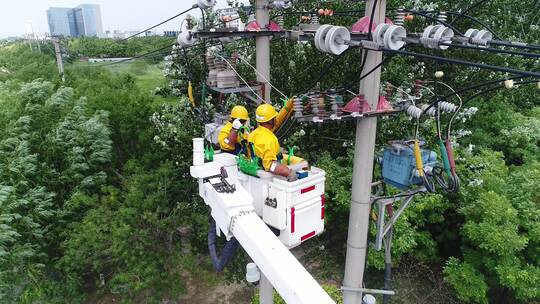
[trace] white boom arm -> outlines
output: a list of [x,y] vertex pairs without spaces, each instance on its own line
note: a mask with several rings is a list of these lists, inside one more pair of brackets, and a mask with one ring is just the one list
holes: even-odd
[[329,296],[257,214],[253,206],[253,198],[237,180],[238,172],[234,155],[220,154],[216,155],[213,162],[205,163],[202,155],[202,140],[194,138],[194,165],[190,169],[191,175],[199,180],[199,194],[211,208],[211,214],[220,230],[224,233],[227,239],[234,236],[270,282],[288,304],[336,304]]
[[245,250],[272,284],[285,301],[290,304],[312,304],[314,303],[325,304],[335,303],[315,280],[274,234],[255,212],[251,212],[237,216],[232,225],[232,230],[233,234]]

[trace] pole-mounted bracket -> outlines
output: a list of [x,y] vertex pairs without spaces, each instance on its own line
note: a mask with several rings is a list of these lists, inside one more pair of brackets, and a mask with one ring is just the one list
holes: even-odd
[[[425,193],[428,191],[425,187],[421,187],[414,190],[410,190],[401,194],[396,195],[391,197],[372,197],[372,204],[377,204],[377,210],[378,214],[377,219],[377,231],[375,245],[375,250],[379,251],[382,249],[383,243],[384,238],[402,214],[412,201],[415,195]],[[391,205],[400,200],[403,200],[403,202],[399,209],[393,214],[390,215],[390,219],[385,224],[385,218],[386,206]]]

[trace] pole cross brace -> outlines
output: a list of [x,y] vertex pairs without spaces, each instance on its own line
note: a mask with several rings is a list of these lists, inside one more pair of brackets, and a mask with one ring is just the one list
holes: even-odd
[[[408,191],[398,195],[391,197],[373,197],[371,202],[377,204],[378,217],[377,218],[377,232],[375,244],[375,250],[380,251],[382,248],[384,238],[395,223],[412,201],[415,195],[426,192],[427,191],[425,187],[421,187],[421,188],[413,190]],[[385,224],[385,211],[387,206],[392,204],[403,199],[403,202],[399,209],[391,216],[389,220]]]
[[391,290],[369,289],[371,288],[355,288],[342,286],[341,288],[342,292],[357,292],[362,293],[375,294],[390,295],[392,296],[396,294],[395,291]]

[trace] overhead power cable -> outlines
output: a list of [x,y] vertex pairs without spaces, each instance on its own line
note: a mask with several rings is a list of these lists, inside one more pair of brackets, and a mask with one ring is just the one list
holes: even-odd
[[507,46],[509,47],[525,49],[534,50],[540,50],[540,45],[529,44],[520,42],[504,41],[496,40],[492,40],[488,42],[493,45]]
[[437,100],[429,105],[428,107],[424,109],[421,115],[423,115],[439,102],[441,100],[445,100],[447,99],[465,92],[477,89],[495,84],[499,84],[505,81],[506,80],[513,80],[522,78],[526,78],[527,77],[519,76],[515,76],[513,77],[506,77],[477,84],[458,90],[452,93],[442,97]]
[[413,10],[405,9],[403,11],[416,15],[421,16],[427,19],[434,21],[443,25],[453,30],[454,32],[455,33],[461,36],[463,36],[465,35],[461,32],[451,24],[441,20],[435,17],[430,15],[423,12]]
[[[504,84],[489,88],[475,94],[463,101],[463,105],[464,105],[469,102],[478,97],[492,91],[506,87],[504,85]],[[534,80],[529,80],[517,82],[514,83],[514,85],[522,85],[534,83],[538,83],[540,80],[538,79],[532,79]]]
[[[474,3],[469,7],[462,12],[461,14],[464,15],[471,11],[477,7],[483,4],[489,0],[480,0],[475,3]],[[451,23],[451,24],[456,23],[454,22],[458,20],[453,20]]]
[[483,22],[476,18],[469,15],[466,15],[462,13],[456,12],[445,12],[449,15],[459,16],[451,22],[449,23],[453,25],[459,18],[460,17],[465,18],[478,24],[485,28],[488,31],[497,39],[500,40],[504,40],[499,36],[487,25]]
[[540,77],[540,73],[536,72],[525,71],[511,68],[497,66],[480,63],[478,63],[457,59],[448,58],[425,54],[406,51],[398,50],[394,50],[386,48],[381,49],[385,52],[394,53],[412,57],[421,58],[435,61],[467,66],[490,70],[495,71],[508,73],[525,76]]
[[262,74],[252,65],[246,60],[239,55],[238,58],[243,62],[253,69],[256,73],[257,74],[274,89],[281,95],[286,99],[288,99],[288,96],[287,96],[281,91],[277,88]]
[[117,61],[108,64],[100,65],[102,66],[106,66],[118,64],[129,61],[137,59],[142,58],[159,53],[176,45],[176,43],[174,43],[152,51],[139,55],[129,58],[123,60]]
[[141,31],[135,34],[129,36],[125,38],[120,40],[121,41],[125,41],[132,38],[151,30],[172,20],[194,9],[196,7],[192,7],[182,12],[163,21],[155,25]]
[[536,53],[523,52],[503,49],[495,48],[484,47],[468,45],[459,44],[451,43],[439,43],[442,45],[449,46],[455,48],[459,48],[468,49],[486,52],[501,54],[517,55],[520,56],[532,58],[540,58],[540,54]]

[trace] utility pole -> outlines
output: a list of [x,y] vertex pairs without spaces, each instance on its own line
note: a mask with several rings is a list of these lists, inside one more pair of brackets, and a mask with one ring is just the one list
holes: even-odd
[[[270,87],[268,83],[270,80],[270,38],[266,36],[258,36],[256,39],[256,69],[258,70],[257,77],[257,81],[264,84],[264,96],[261,96],[266,103],[270,103]],[[255,16],[257,22],[261,28],[265,28],[269,23],[269,0],[256,0],[255,5]],[[273,287],[262,271],[259,284],[259,298],[261,304],[273,304]]]
[[52,37],[52,43],[53,41],[55,52],[60,77],[61,75],[62,82],[65,82],[64,69],[64,68],[61,49],[60,44],[58,37]]
[[[357,122],[354,161],[348,234],[345,273],[343,284],[344,304],[358,304],[362,303],[363,276],[365,268],[370,211],[371,190],[377,122],[377,117],[359,119]],[[379,68],[360,82],[360,93],[364,95],[373,110],[377,107],[379,96],[381,69]],[[367,0],[366,5],[366,15],[370,17],[374,5],[377,5],[374,17],[373,24],[379,24],[385,21],[386,5],[386,0]],[[382,52],[363,50],[368,52],[364,69],[364,73],[371,70],[382,61]]]
[[[263,97],[266,103],[270,103],[270,87],[268,83],[270,80],[270,37],[266,36],[260,36],[256,38],[256,68],[259,72],[257,75],[257,81],[264,84],[264,91],[265,93]],[[269,23],[269,4],[268,0],[256,0],[255,7],[255,15],[257,23],[259,24],[261,28],[266,28]]]

